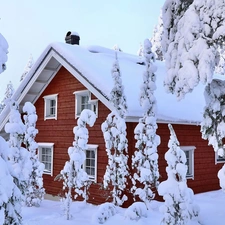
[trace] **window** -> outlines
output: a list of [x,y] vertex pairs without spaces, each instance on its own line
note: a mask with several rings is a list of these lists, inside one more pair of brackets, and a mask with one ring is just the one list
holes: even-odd
[[88,145],[88,149],[86,151],[86,159],[84,163],[84,169],[88,175],[90,180],[94,180],[92,181],[97,182],[97,151],[98,145]]
[[45,105],[44,108],[44,118],[45,120],[50,119],[57,119],[57,100],[58,94],[53,94],[55,95],[50,95],[42,97],[44,98]]
[[180,147],[184,152],[186,156],[187,162],[186,161],[187,169],[187,173],[186,178],[189,179],[187,178],[192,178],[193,180],[194,176],[194,154],[195,146],[180,146]]
[[79,117],[83,109],[89,109],[95,112],[95,113],[97,117],[98,109],[98,101],[96,98],[95,100],[91,99],[91,93],[89,91],[85,90],[86,91],[80,91],[74,92],[75,96],[75,118]]
[[38,143],[38,154],[40,162],[41,162],[45,165],[44,174],[48,174],[52,176],[53,174],[53,149],[54,143]]
[[216,153],[215,151],[215,164],[220,163],[225,163],[225,156],[219,156],[217,151]]

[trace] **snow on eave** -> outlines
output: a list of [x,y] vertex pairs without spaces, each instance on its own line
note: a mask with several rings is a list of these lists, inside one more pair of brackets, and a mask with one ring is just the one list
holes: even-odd
[[[37,71],[40,66],[47,56],[51,49],[51,45],[48,45],[41,55],[40,56],[33,65],[30,70],[21,82],[17,89],[15,91],[12,97],[13,100],[18,101],[19,98],[23,92],[26,87],[29,83],[33,76]],[[9,117],[10,107],[7,105],[3,110],[0,115],[0,132],[2,131],[4,127],[7,122]],[[20,104],[20,102],[16,102],[19,104]]]

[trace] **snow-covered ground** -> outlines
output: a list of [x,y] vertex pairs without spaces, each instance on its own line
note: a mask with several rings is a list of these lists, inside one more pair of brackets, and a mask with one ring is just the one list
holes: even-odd
[[[69,221],[65,219],[65,217],[61,208],[61,203],[58,201],[44,200],[39,208],[33,207],[23,207],[22,211],[24,223],[24,225],[53,225],[70,225],[74,224],[79,225],[95,225],[99,223],[93,221],[93,219],[97,212],[99,206],[95,206],[90,204],[86,204],[82,202],[75,202],[72,204],[71,211],[73,218]],[[199,206],[200,208],[200,221],[202,225],[224,225],[225,217],[225,193],[220,190],[194,195],[195,201]],[[151,208],[148,212],[147,218],[142,218],[138,220],[133,221],[129,219],[124,217],[126,209],[118,208],[118,213],[108,219],[105,223],[107,225],[122,225],[140,225],[149,224],[160,225],[160,223],[163,215],[159,212],[159,208],[163,203],[155,201],[151,202]],[[193,225],[197,224],[196,222],[192,222],[188,225]]]

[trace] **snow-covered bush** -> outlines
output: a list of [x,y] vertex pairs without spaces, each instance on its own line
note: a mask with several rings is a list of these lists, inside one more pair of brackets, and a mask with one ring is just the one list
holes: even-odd
[[24,113],[23,117],[25,126],[25,131],[23,141],[24,145],[25,143],[26,148],[30,153],[30,160],[32,165],[28,181],[27,186],[25,193],[25,202],[27,206],[40,206],[40,204],[44,197],[45,191],[43,187],[43,178],[44,164],[39,161],[37,153],[38,145],[35,140],[36,134],[37,136],[38,131],[36,128],[37,115],[35,106],[31,103],[30,102],[26,102],[23,108],[23,113]]
[[186,176],[187,172],[186,157],[185,153],[180,149],[178,140],[174,131],[171,125],[169,123],[170,135],[170,139],[168,144],[169,150],[166,152],[165,157],[168,165],[166,168],[167,176],[168,176],[167,180],[160,183],[158,189],[159,195],[163,196],[164,204],[160,209],[163,214],[162,224],[167,225],[175,224],[178,225],[184,225],[188,223],[192,219],[197,219],[199,212],[198,206],[193,203],[193,195],[194,197],[193,191],[189,188],[187,186]]
[[138,220],[143,217],[147,217],[147,208],[145,204],[146,203],[140,202],[134,202],[133,204],[126,209],[125,214],[125,218],[127,218],[131,220]]
[[87,174],[84,170],[82,166],[86,158],[85,150],[89,149],[87,145],[89,136],[88,134],[88,130],[86,127],[86,123],[91,127],[95,124],[96,116],[94,112],[88,109],[84,109],[81,113],[80,117],[77,121],[77,126],[74,127],[73,132],[75,136],[73,146],[68,148],[69,161],[66,162],[63,169],[60,173],[63,180],[63,188],[66,192],[65,197],[63,200],[63,203],[65,207],[66,217],[68,221],[71,217],[70,212],[70,208],[72,200],[72,188],[76,193],[74,197],[76,199],[79,194],[84,198],[86,198],[86,191],[85,187],[89,186],[89,178]]
[[106,222],[110,217],[114,216],[117,212],[116,206],[112,203],[107,202],[105,203],[104,203],[98,206],[98,211],[97,209],[96,215],[95,213],[92,219],[93,222],[96,222],[102,224]]
[[107,117],[105,122],[103,122],[101,127],[104,137],[106,150],[108,157],[108,164],[106,167],[103,183],[105,189],[111,184],[113,187],[112,193],[113,201],[114,205],[121,205],[127,200],[127,196],[123,192],[126,187],[128,172],[128,168],[127,164],[128,156],[126,155],[127,151],[128,143],[127,145],[126,130],[125,115],[127,110],[126,99],[124,94],[120,71],[118,61],[116,56],[115,64],[114,62],[112,70],[112,75],[114,83],[114,86],[110,94],[110,101],[114,107],[114,109]]
[[225,91],[225,81],[219,80],[213,80],[212,83],[211,83],[206,86],[204,95],[205,95],[206,106],[205,107],[203,116],[203,120],[201,123],[201,127],[202,137],[203,139],[207,139],[209,144],[213,146],[215,152],[219,152],[218,153],[219,156],[224,157],[225,155],[225,147],[223,143],[223,139],[225,136],[225,103],[224,99]]
[[[156,189],[158,185],[159,172],[158,169],[158,158],[157,147],[160,143],[160,137],[156,133],[157,126],[156,121],[156,100],[154,96],[154,92],[156,88],[155,82],[156,78],[155,74],[156,68],[153,64],[154,60],[154,55],[151,50],[151,43],[147,38],[144,42],[144,56],[145,58],[146,70],[143,75],[143,83],[140,89],[141,90],[140,97],[140,103],[143,109],[144,113],[143,117],[139,121],[134,131],[135,135],[136,143],[135,145],[136,149],[132,158],[132,168],[136,170],[133,176],[132,181],[133,186],[131,190],[134,196],[138,196],[146,205],[154,196],[153,189]],[[140,188],[140,182],[142,185]]]
[[223,165],[223,166],[218,172],[218,176],[220,184],[220,186],[225,193],[225,165]]

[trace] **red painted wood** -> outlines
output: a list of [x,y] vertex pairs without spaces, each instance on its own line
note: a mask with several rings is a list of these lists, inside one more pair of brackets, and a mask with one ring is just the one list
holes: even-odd
[[[62,182],[54,181],[55,176],[59,174],[65,163],[68,158],[67,149],[71,146],[74,139],[74,136],[72,131],[74,126],[76,126],[75,113],[75,96],[73,92],[86,89],[80,82],[69,73],[66,69],[62,67],[35,104],[38,116],[37,127],[39,132],[36,138],[37,142],[54,142],[54,161],[53,176],[48,175],[44,175],[44,186],[47,193],[54,195],[62,195]],[[216,174],[222,165],[220,164],[215,165],[215,158],[213,149],[207,142],[201,138],[200,127],[191,125],[173,125],[175,131],[181,146],[195,146],[196,148],[194,154],[194,180],[188,180],[188,186],[193,189],[194,193],[199,193],[219,189],[219,182]],[[101,131],[101,125],[110,111],[99,101],[98,106],[98,117],[93,128],[89,128],[89,144],[98,144],[98,168],[97,172],[98,176],[97,180],[98,184],[91,185],[90,191],[91,195],[89,201],[95,204],[99,204],[105,201],[109,195],[107,191],[100,189],[104,174],[107,162],[107,156],[105,150],[105,145],[102,132]],[[167,165],[164,156],[165,152],[168,150],[169,132],[167,124],[158,124],[157,134],[161,136],[161,143],[158,148],[159,158],[159,169],[161,177],[160,181],[164,181],[167,177],[165,170]],[[44,101],[43,96],[49,95],[58,93],[58,116],[57,120],[48,120],[44,121]],[[136,123],[127,123],[127,136],[129,143],[129,159],[128,164],[131,165],[131,156],[134,151],[135,142],[133,133]],[[132,196],[128,194],[129,196],[129,201],[123,206],[127,206],[133,202]],[[128,193],[131,187],[130,181],[125,192]],[[92,95],[92,100],[96,97]]]

